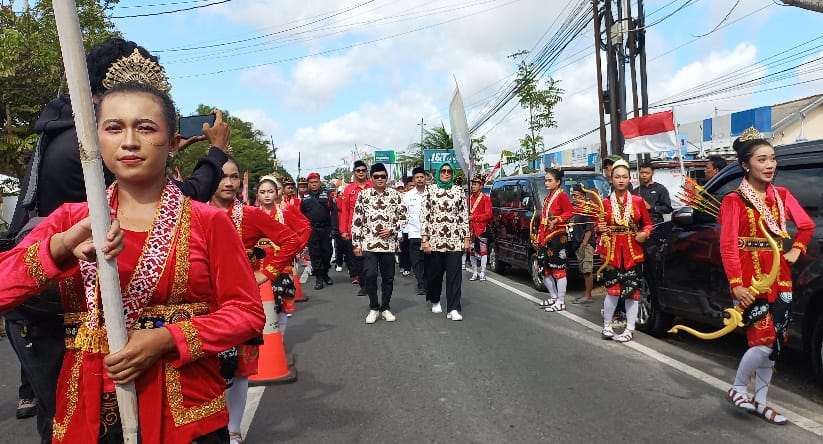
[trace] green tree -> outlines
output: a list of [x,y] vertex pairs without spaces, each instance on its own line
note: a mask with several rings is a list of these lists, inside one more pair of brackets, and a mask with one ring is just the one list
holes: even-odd
[[[548,78],[543,85],[540,81],[540,72],[534,64],[521,60],[516,72],[515,86],[521,107],[530,111],[526,120],[528,133],[521,139],[519,139],[523,158],[530,161],[536,159],[538,148],[544,147],[543,139],[541,132],[547,128],[557,128],[554,112],[554,108],[562,99],[563,90],[558,86],[559,80]],[[521,57],[528,53],[526,50],[509,56],[513,58]]]
[[[223,111],[223,118],[228,124],[232,131],[231,144],[234,156],[238,161],[241,171],[249,171],[250,188],[258,183],[260,176],[273,173],[276,148],[272,148],[269,139],[259,130],[254,128],[253,122],[248,122],[233,116],[227,111]],[[178,167],[184,177],[191,174],[197,161],[208,148],[208,141],[203,141],[189,146],[184,152],[177,154],[170,165]],[[195,114],[201,115],[209,113],[214,107],[200,104],[197,108]],[[282,177],[292,177],[285,169],[278,165],[276,173]]]
[[[37,139],[33,126],[39,115],[42,105],[57,97],[60,92],[65,90],[64,70],[52,5],[52,1],[39,1],[25,11],[13,10],[14,1],[0,8],[0,94],[2,125],[0,129],[0,172],[21,178],[25,171],[25,154],[31,150]],[[78,15],[86,50],[117,33],[113,23],[106,14],[118,0],[103,1],[89,0],[77,0]]]
[[350,179],[352,175],[352,171],[347,167],[340,166],[336,168],[333,172],[324,176],[323,180],[327,182],[339,179],[342,179],[345,183]]
[[[424,130],[423,144],[412,142],[403,158],[402,164],[412,166],[423,165],[424,159],[424,155],[423,151],[426,149],[439,149],[444,150],[453,149],[453,140],[442,122],[441,126]],[[487,150],[487,148],[484,143],[485,136],[477,138],[472,137],[471,140],[473,157],[478,164]]]

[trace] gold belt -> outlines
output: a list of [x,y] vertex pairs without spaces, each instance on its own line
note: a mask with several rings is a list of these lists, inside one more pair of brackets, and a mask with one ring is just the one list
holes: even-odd
[[609,226],[610,233],[613,234],[625,234],[634,233],[634,230],[633,230],[629,227],[624,226],[620,225],[615,226],[613,225],[614,226]]
[[[105,327],[91,329],[85,323],[88,317],[88,312],[77,312],[64,314],[65,342],[66,348],[98,353],[108,353],[108,346],[107,335]],[[179,322],[200,315],[206,314],[210,312],[209,304],[203,302],[191,303],[173,304],[158,306],[147,306],[142,311],[131,329],[148,329],[159,328],[167,324]]]
[[[738,247],[740,251],[764,251],[771,250],[771,246],[766,238],[748,237],[738,237]],[[781,252],[782,250],[782,245],[778,242]]]
[[271,240],[266,238],[263,238],[259,240],[256,245],[258,247],[264,247],[273,246],[274,244]]

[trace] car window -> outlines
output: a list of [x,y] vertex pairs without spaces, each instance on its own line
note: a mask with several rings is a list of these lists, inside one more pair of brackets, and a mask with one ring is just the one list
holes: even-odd
[[519,191],[520,187],[514,182],[507,182],[502,184],[498,189],[497,185],[492,191],[492,201],[493,205],[505,208],[514,208],[519,206],[521,197]]
[[811,165],[793,166],[786,169],[780,168],[774,180],[775,185],[781,186],[786,188],[794,195],[810,217],[815,218],[820,217],[820,208],[823,203],[823,191],[820,186],[823,182],[823,164]]
[[603,176],[594,176],[573,175],[569,176],[564,176],[562,185],[565,192],[570,195],[572,188],[578,184],[582,184],[585,188],[597,190],[601,197],[606,197],[610,189],[608,182]]

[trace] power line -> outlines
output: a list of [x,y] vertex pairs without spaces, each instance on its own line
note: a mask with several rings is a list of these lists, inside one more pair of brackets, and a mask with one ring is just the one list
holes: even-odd
[[206,4],[173,10],[153,13],[139,14],[134,15],[118,16],[112,16],[109,18],[115,19],[136,18],[153,16],[176,13],[198,9],[230,2],[231,0],[220,0],[213,3]]

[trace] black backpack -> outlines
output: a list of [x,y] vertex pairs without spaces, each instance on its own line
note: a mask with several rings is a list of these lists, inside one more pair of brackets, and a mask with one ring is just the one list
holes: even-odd
[[5,235],[0,240],[0,251],[6,251],[15,247],[33,229],[45,218],[38,215],[37,197],[40,167],[43,151],[47,143],[47,136],[43,133],[39,137],[31,156],[26,174],[21,184],[21,190],[9,228]]

